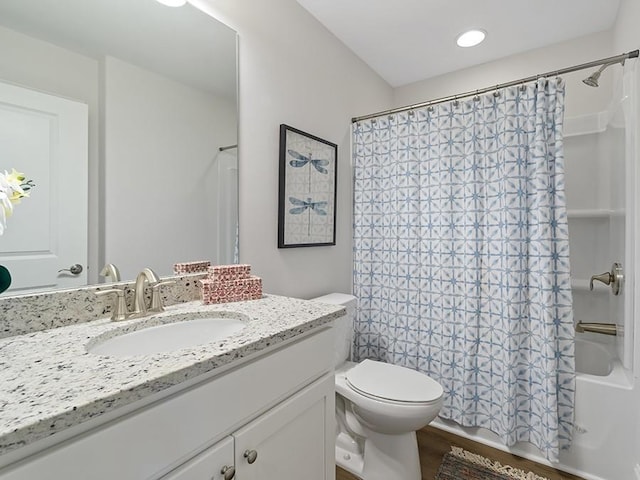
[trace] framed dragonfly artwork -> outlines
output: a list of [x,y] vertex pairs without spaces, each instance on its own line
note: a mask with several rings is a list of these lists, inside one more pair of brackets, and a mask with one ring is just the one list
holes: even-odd
[[335,245],[337,168],[337,145],[289,126],[282,124],[280,128],[280,148],[278,242],[279,248]]

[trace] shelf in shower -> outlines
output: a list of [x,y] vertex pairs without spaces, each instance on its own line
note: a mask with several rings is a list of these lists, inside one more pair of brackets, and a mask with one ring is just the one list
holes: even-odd
[[585,135],[597,134],[606,131],[607,125],[609,121],[609,115],[607,111],[603,111],[575,117],[566,117],[564,123],[564,138],[577,137]]
[[586,218],[584,219],[593,218],[608,218],[618,216],[624,216],[625,213],[624,210],[598,209],[568,209],[567,214],[568,218]]

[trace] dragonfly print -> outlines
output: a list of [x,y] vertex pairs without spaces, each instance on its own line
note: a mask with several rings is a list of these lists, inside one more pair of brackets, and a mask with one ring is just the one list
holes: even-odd
[[308,181],[308,185],[310,189],[311,183],[311,172],[312,174],[311,166],[313,166],[318,173],[324,174],[328,174],[328,169],[323,167],[329,166],[329,160],[325,159],[313,159],[311,151],[307,156],[301,154],[295,150],[289,149],[288,152],[294,159],[289,162],[290,165],[295,168],[301,168],[308,164],[310,165],[309,170]]
[[294,215],[298,215],[308,212],[308,223],[307,221],[308,230],[307,235],[311,236],[311,211],[321,216],[326,216],[328,212],[324,209],[328,206],[328,201],[322,201],[314,202],[311,198],[307,198],[306,201],[298,199],[294,197],[289,197],[290,203],[295,206],[288,211]]

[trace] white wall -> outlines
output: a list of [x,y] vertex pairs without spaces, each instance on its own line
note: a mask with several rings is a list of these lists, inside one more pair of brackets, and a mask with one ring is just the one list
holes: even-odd
[[[478,89],[579,64],[614,55],[612,32],[602,32],[505,58],[411,84],[395,89],[394,106],[407,105]],[[612,77],[609,71],[601,76],[600,88],[589,87],[581,83],[581,79],[585,78],[591,71],[581,71],[563,76],[567,82],[566,109],[567,116],[577,116],[602,110],[606,107],[611,95]]]
[[[393,90],[293,0],[192,0],[193,3],[236,30],[239,35],[239,93],[240,115],[239,135],[240,187],[240,262],[252,264],[254,272],[263,278],[265,292],[308,298],[332,291],[350,292],[352,280],[352,185],[350,162],[350,117],[390,107]],[[279,128],[281,122],[338,144],[338,177],[337,238],[335,246],[286,249],[277,249],[277,231]]]
[[104,177],[105,260],[118,265],[123,278],[131,279],[146,266],[150,266],[160,275],[171,275],[174,262],[206,259],[214,261],[217,223],[215,219],[215,197],[211,195],[216,184],[218,147],[236,143],[236,104],[114,58],[106,57],[104,64]]
[[[97,212],[99,199],[99,169],[98,142],[99,66],[96,60],[16,32],[0,26],[0,79],[32,89],[86,103],[89,107],[89,184],[88,188],[89,202],[89,212]],[[97,215],[89,215],[89,275],[97,269],[99,254],[98,248],[99,240],[99,219]],[[12,168],[3,163],[0,168]]]

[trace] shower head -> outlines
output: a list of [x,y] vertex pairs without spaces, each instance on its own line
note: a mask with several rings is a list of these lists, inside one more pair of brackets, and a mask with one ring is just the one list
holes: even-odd
[[583,78],[583,83],[591,87],[599,87],[598,80],[601,72],[599,71],[597,72],[596,72],[590,76],[584,79]]
[[[607,67],[614,64],[619,62],[613,62],[615,63],[610,63],[602,65],[598,70],[585,79],[583,79],[583,83],[591,87],[597,87],[599,86],[598,81],[601,74]],[[622,63],[624,66],[624,61]]]
[[608,65],[603,65],[600,69],[595,72],[588,77],[584,79],[583,78],[583,83],[591,87],[597,87],[599,86],[598,81],[600,76],[602,72],[607,66]]

